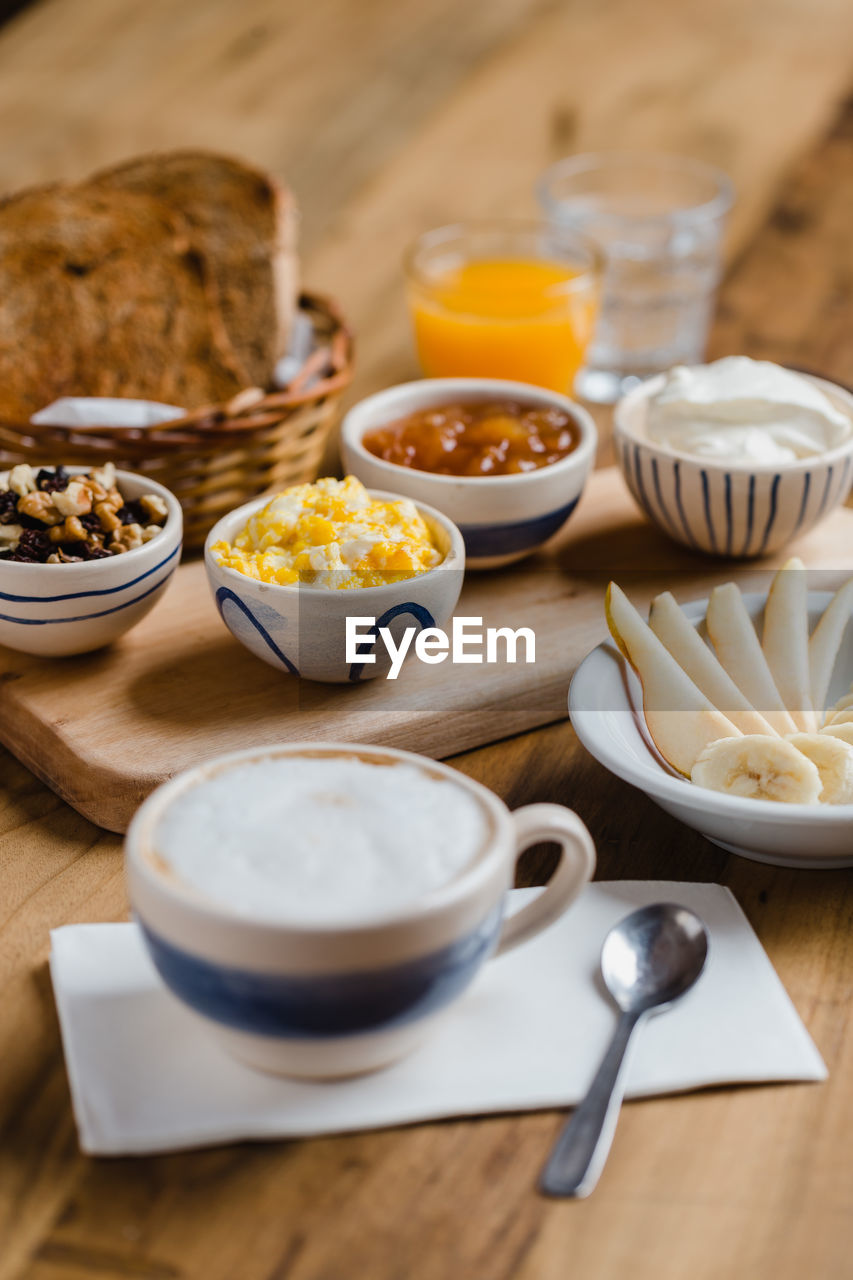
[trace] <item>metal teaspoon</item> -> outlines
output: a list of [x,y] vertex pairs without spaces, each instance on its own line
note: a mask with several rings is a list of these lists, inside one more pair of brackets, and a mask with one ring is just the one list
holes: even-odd
[[689,990],[701,974],[707,957],[708,937],[703,922],[689,909],[670,903],[657,903],[632,912],[609,931],[602,946],[601,971],[607,988],[621,1012],[615,1032],[587,1094],[567,1122],[555,1144],[540,1179],[540,1190],[548,1196],[584,1198],[594,1189],[610,1149],[624,1093],[626,1054],[634,1028],[648,1016],[666,1009]]

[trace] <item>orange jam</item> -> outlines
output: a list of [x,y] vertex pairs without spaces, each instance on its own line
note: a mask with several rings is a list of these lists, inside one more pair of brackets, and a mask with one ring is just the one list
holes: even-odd
[[557,462],[573,451],[580,442],[580,432],[573,418],[557,407],[532,407],[510,400],[484,400],[435,406],[415,412],[364,434],[362,444],[371,453],[385,461],[418,470],[456,476],[484,476],[507,475],[533,471]]

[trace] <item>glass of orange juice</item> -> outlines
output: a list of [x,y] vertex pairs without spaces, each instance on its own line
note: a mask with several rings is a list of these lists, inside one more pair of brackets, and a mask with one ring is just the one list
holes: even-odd
[[570,393],[592,334],[598,303],[602,256],[595,244],[578,232],[544,223],[500,220],[456,224],[427,232],[409,249],[405,259],[408,297],[419,361],[426,376],[483,376],[528,382],[563,393]]

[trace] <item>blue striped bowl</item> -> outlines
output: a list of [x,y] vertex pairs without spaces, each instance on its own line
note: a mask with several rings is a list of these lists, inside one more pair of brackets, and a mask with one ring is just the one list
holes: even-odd
[[[563,395],[524,383],[471,377],[426,379],[396,386],[366,398],[349,411],[341,426],[341,450],[345,468],[370,488],[390,489],[419,503],[429,503],[455,523],[464,538],[467,568],[483,569],[504,566],[533,553],[559,531],[573,513],[595,459],[598,438],[592,417],[580,406]],[[497,399],[512,400],[527,406],[559,408],[572,417],[580,432],[580,442],[571,454],[548,466],[522,474],[471,477],[438,474],[390,463],[369,452],[361,443],[365,432],[420,410],[456,403]]]
[[[753,558],[771,554],[821,521],[848,496],[853,482],[853,439],[834,450],[786,466],[740,467],[680,454],[664,446],[649,441],[640,434],[646,399],[661,387],[663,376],[645,382],[619,401],[614,414],[614,444],[617,461],[631,493],[645,514],[673,539],[699,552],[735,558]],[[817,377],[802,374],[826,394],[839,409],[853,417],[853,395],[842,388]]]
[[[34,564],[0,561],[0,646],[39,656],[65,656],[92,651],[113,642],[139,622],[161,598],[180,560],[182,541],[182,510],[171,491],[145,477],[129,472],[117,471],[117,485],[126,499],[135,499],[146,493],[159,495],[167,505],[168,517],[162,532],[146,544],[127,553],[99,560],[67,564]],[[85,471],[85,467],[67,467],[70,473]]]

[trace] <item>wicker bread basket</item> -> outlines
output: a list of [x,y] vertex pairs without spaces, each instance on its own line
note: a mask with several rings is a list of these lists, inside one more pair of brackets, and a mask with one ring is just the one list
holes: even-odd
[[213,524],[231,509],[260,494],[315,479],[330,431],[335,424],[340,397],[352,377],[353,341],[336,305],[330,299],[307,293],[300,296],[300,309],[314,325],[315,348],[297,376],[285,389],[267,393],[259,388],[248,388],[225,403],[194,409],[181,418],[147,428],[98,427],[89,429],[0,422],[0,470],[22,462],[45,465],[61,463],[98,466],[110,459],[123,468],[140,472],[172,489],[184,509],[186,547],[199,547]]

